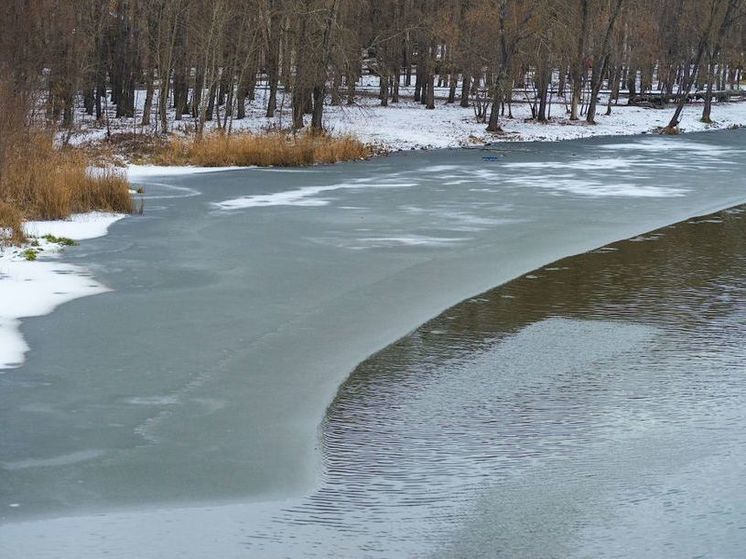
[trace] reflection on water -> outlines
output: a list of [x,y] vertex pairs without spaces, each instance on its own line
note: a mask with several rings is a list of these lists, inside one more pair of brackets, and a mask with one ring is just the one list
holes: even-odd
[[449,557],[682,556],[736,557],[746,546],[746,484],[741,477],[746,451],[744,429],[746,390],[746,206],[696,219],[553,264],[456,306],[361,364],[340,389],[324,420],[322,438],[326,474],[321,488],[309,498],[262,523],[248,543],[253,552],[292,556],[442,556]]

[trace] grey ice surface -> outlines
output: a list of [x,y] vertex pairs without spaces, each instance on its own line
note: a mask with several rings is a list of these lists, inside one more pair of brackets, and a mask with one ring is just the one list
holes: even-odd
[[[115,224],[106,238],[86,242],[65,255],[70,261],[88,266],[113,292],[65,304],[49,316],[23,321],[23,333],[32,349],[24,366],[0,375],[0,551],[2,557],[99,557],[103,549],[117,557],[309,556],[310,544],[291,545],[292,533],[267,528],[268,553],[246,545],[269,515],[315,491],[326,473],[319,446],[321,420],[338,389],[357,364],[456,303],[558,259],[746,201],[746,131],[739,130],[672,138],[632,137],[535,144],[502,144],[493,148],[399,154],[366,162],[302,169],[254,169],[145,180],[145,214]],[[582,322],[548,320],[497,351],[542,352],[533,341],[550,327],[598,338],[588,359],[606,359],[618,352],[609,339],[641,343],[655,335],[648,327],[629,325],[587,330]],[[471,494],[465,507],[484,507],[493,512],[525,499],[510,485],[495,502],[489,492]],[[355,532],[342,556],[393,556],[392,548],[379,548]],[[539,464],[529,487],[561,502],[561,488],[545,477]],[[403,556],[415,555],[423,544],[417,542],[397,548]],[[572,356],[558,348],[552,358],[573,368]],[[449,407],[445,391],[422,405]],[[474,528],[487,539],[479,547],[488,558],[489,530]],[[606,536],[603,526],[595,526],[588,541]],[[604,453],[603,446],[592,446],[586,453]],[[481,544],[474,538],[458,549]],[[631,446],[619,452],[644,452]],[[568,518],[559,506],[556,518]],[[588,556],[599,556],[589,543]],[[539,372],[553,368],[539,362]]]

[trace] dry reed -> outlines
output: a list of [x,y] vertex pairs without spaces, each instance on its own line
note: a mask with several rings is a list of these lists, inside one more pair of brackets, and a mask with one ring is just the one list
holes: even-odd
[[286,134],[279,132],[261,134],[245,133],[226,134],[214,132],[199,139],[173,138],[154,154],[152,162],[163,165],[233,166],[303,166],[321,163],[334,163],[342,161],[365,159],[373,154],[372,149],[353,137],[306,133]]
[[63,219],[71,214],[97,210],[130,213],[134,210],[127,179],[112,172],[103,172],[94,176],[87,172],[87,159],[79,151],[55,149],[50,135],[31,135],[26,141],[15,145],[6,151],[0,170],[0,201],[18,210],[25,219]]
[[26,241],[22,224],[23,216],[20,210],[6,203],[0,201],[0,245],[5,245],[20,244]]

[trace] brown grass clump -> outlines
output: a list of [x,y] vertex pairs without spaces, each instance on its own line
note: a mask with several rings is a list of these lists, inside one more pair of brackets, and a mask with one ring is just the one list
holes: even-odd
[[659,134],[664,135],[677,135],[681,132],[678,126],[673,127],[667,126],[659,129]]
[[23,216],[19,210],[8,204],[0,201],[0,245],[20,244],[25,242],[25,237],[22,224]]
[[82,153],[71,150],[58,150],[54,148],[52,138],[46,135],[33,135],[27,141],[14,146],[6,152],[0,171],[0,200],[22,212],[24,218],[46,220],[67,218],[70,214],[97,210],[130,213],[134,210],[127,179],[112,172],[103,172],[94,176],[87,173],[87,160]]
[[164,165],[233,166],[303,166],[321,163],[335,163],[341,161],[365,159],[373,154],[372,149],[353,137],[305,133],[295,135],[277,132],[263,134],[243,133],[232,134],[216,133],[207,135],[200,139],[174,138],[153,155],[153,163]]

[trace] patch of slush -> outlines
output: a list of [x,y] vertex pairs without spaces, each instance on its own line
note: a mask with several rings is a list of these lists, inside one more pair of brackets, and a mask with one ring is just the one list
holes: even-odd
[[0,463],[3,469],[11,471],[31,468],[63,466],[70,465],[94,459],[103,455],[106,451],[94,449],[75,452],[48,458],[32,458],[10,462],[6,462]]
[[[21,366],[29,348],[20,332],[20,319],[48,314],[61,304],[82,297],[107,292],[108,288],[94,280],[85,268],[52,260],[27,261],[22,253],[22,249],[8,247],[0,249],[0,370]],[[110,225],[125,215],[94,212],[89,214],[75,214],[68,220],[28,222],[25,227],[27,235],[34,236],[52,235],[79,240],[89,239],[105,235]],[[40,248],[44,249],[43,254],[53,253],[60,247],[39,238]]]
[[420,246],[443,247],[466,241],[471,239],[460,237],[438,237],[418,235],[405,235],[401,236],[381,237],[370,237],[358,239],[359,245],[348,248],[381,248],[401,246]]
[[162,396],[145,396],[128,398],[126,402],[133,405],[151,406],[172,405],[176,405],[180,403],[180,401],[178,397],[174,395],[166,395]]
[[[457,165],[436,165],[432,166],[425,167],[419,171],[425,173],[439,173],[449,171],[456,171],[462,169],[462,167]],[[442,178],[447,178],[446,176]]]
[[[598,181],[586,178],[581,178],[571,171],[586,171],[596,168],[592,160],[569,163],[550,162],[524,163],[507,163],[502,166],[514,169],[522,169],[535,172],[518,175],[507,175],[499,173],[499,169],[477,169],[467,171],[474,179],[482,182],[523,187],[534,187],[582,196],[601,197],[683,197],[688,189],[670,186],[647,185],[630,182],[606,182],[606,175]],[[634,167],[635,163],[615,163],[616,159],[608,159],[597,169],[604,172],[608,169],[620,170],[626,167]],[[562,169],[571,172],[551,173],[551,169]],[[626,173],[625,178],[636,178],[642,181],[642,178]]]
[[287,191],[264,194],[249,195],[214,203],[213,207],[226,211],[259,207],[278,206],[303,206],[310,207],[325,206],[331,202],[327,199],[315,197],[322,193],[345,189],[378,188],[403,188],[415,186],[415,183],[408,182],[404,183],[372,183],[368,179],[321,186],[309,186]]
[[604,171],[624,169],[632,167],[635,163],[629,158],[598,158],[596,159],[579,159],[575,161],[560,162],[556,161],[516,162],[502,163],[503,168],[532,170],[559,169],[587,170],[591,171],[595,170]]
[[534,187],[568,193],[581,196],[600,197],[641,197],[648,198],[652,197],[663,198],[684,196],[688,189],[663,186],[644,185],[631,183],[609,183],[547,175],[543,176],[509,177],[503,178],[503,182],[510,183],[519,186]]
[[586,196],[611,197],[652,197],[659,198],[684,196],[687,189],[668,187],[641,185],[626,183],[606,184],[587,181],[566,181],[558,185],[557,189],[578,195]]
[[630,142],[609,144],[598,146],[601,149],[615,151],[622,150],[626,151],[631,150],[649,150],[653,149],[657,151],[681,151],[694,152],[711,156],[719,156],[733,152],[738,150],[716,146],[701,142],[697,142],[686,139],[670,138],[647,138],[634,142]]

